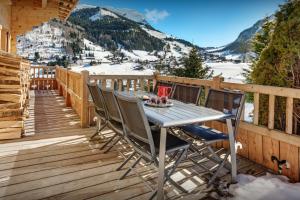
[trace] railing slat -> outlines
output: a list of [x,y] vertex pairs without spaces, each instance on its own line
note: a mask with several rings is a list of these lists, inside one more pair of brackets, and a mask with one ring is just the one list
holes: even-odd
[[144,79],[140,79],[140,90],[143,91],[145,90],[144,85]]
[[126,86],[126,90],[129,91],[130,89],[130,84],[131,80],[129,79],[127,79]]
[[255,92],[257,93],[254,93],[254,114],[253,112],[254,116],[252,117],[254,117],[253,122],[255,125],[258,125],[259,121],[259,93]]
[[133,87],[134,91],[137,91],[137,81],[138,80],[134,79]]
[[270,129],[274,129],[274,112],[275,100],[275,96],[273,95],[269,95],[269,109],[268,113],[269,111],[268,116],[268,128]]
[[122,91],[123,81],[124,80],[120,79],[118,81],[118,91]]
[[288,134],[292,134],[293,126],[293,98],[291,97],[287,97],[286,106],[286,131]]

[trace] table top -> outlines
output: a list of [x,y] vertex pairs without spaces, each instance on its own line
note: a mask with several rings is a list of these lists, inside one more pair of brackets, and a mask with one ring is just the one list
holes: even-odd
[[[226,114],[222,112],[212,109],[201,106],[197,106],[193,104],[188,104],[175,100],[170,99],[174,106],[162,108],[152,107],[143,104],[144,109],[147,117],[149,121],[161,127],[167,127],[178,126],[196,123],[214,120],[223,119],[231,116],[230,114]],[[147,94],[144,92],[140,93],[136,92],[122,92],[122,95],[139,96],[143,94]]]

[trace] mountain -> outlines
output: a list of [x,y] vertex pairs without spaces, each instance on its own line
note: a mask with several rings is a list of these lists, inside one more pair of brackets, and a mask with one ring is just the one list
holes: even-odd
[[263,20],[258,20],[254,25],[242,31],[239,35],[236,40],[229,44],[220,47],[214,48],[206,48],[207,51],[212,54],[222,56],[226,58],[227,59],[239,60],[243,60],[244,62],[248,62],[252,59],[250,58],[256,56],[252,53],[251,46],[251,42],[254,37],[260,30],[266,19],[261,19]]
[[[121,9],[102,7],[98,7],[87,5],[79,5],[72,13],[67,22],[63,22],[58,20],[52,20],[39,26],[22,36],[18,37],[18,54],[40,64],[56,64],[66,60],[71,63],[82,65],[96,63],[118,63],[122,62],[149,63],[153,66],[157,64],[169,64],[178,65],[183,57],[187,56],[189,52],[194,45],[187,41],[170,36],[153,28],[146,20],[144,16],[136,11],[128,9]],[[198,47],[200,50],[204,50]]]
[[18,54],[35,62],[46,64],[68,63],[66,62],[82,65],[94,63],[118,63],[122,62],[149,63],[153,66],[158,64],[171,65],[180,65],[182,58],[187,56],[192,47],[198,47],[204,60],[208,62],[222,62],[228,60],[239,60],[248,61],[248,57],[252,56],[250,45],[250,41],[259,30],[264,20],[260,20],[251,27],[241,32],[238,38],[233,42],[227,45],[216,48],[200,48],[185,40],[170,36],[152,27],[145,19],[144,15],[134,10],[108,7],[98,7],[90,5],[82,4],[76,7],[67,22],[63,22],[58,20],[53,20],[35,28],[30,32],[18,38]]

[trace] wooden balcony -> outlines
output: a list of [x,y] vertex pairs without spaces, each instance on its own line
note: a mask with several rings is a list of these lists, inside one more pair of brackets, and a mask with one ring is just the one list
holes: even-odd
[[[31,67],[30,97],[29,104],[29,118],[24,121],[24,133],[21,139],[1,141],[0,150],[0,198],[9,199],[40,199],[44,198],[57,199],[84,199],[88,198],[101,199],[147,199],[150,194],[150,190],[138,176],[133,173],[122,181],[118,179],[124,170],[120,172],[114,171],[117,167],[132,150],[128,145],[122,143],[114,147],[112,152],[105,154],[99,149],[103,142],[112,135],[112,131],[106,129],[99,140],[89,141],[89,137],[95,132],[94,109],[85,82],[96,82],[105,87],[111,87],[117,90],[151,90],[156,81],[164,81],[202,86],[204,93],[203,99],[209,88],[222,88],[237,89],[254,94],[254,103],[253,122],[241,121],[238,137],[238,173],[251,174],[257,176],[263,175],[268,171],[276,173],[278,169],[276,163],[272,162],[271,155],[281,160],[286,159],[291,167],[283,170],[283,174],[295,181],[299,181],[299,155],[300,139],[293,113],[293,102],[299,101],[300,91],[295,89],[245,84],[234,84],[225,82],[219,77],[209,80],[192,79],[188,78],[154,75],[148,76],[126,75],[89,75],[87,71],[77,73],[66,69],[41,66]],[[193,197],[205,199],[219,193],[217,185],[221,181],[230,181],[230,173],[225,168],[216,187],[206,188],[207,174],[187,161],[180,166],[175,174],[179,183],[192,192],[187,194],[182,193],[170,185],[165,187],[166,195],[169,199],[175,199],[181,196],[187,199]],[[287,116],[285,130],[274,130],[274,101],[278,95],[287,98],[286,109]],[[269,95],[269,122],[266,127],[258,123],[260,95]],[[153,186],[156,186],[157,174],[153,167],[144,164],[138,166],[136,171]],[[225,131],[225,127],[216,121],[207,124],[219,130]],[[219,149],[221,154],[229,145],[225,143],[219,143],[214,147]],[[0,134],[11,134],[11,130],[0,128]],[[214,167],[214,163],[206,162],[208,168]]]
[[[25,122],[25,136],[21,139],[2,141],[0,147],[0,199],[7,199],[82,199],[149,199],[150,190],[136,174],[132,173],[123,180],[117,180],[125,170],[115,171],[124,159],[123,155],[129,154],[132,150],[127,144],[119,144],[106,154],[99,150],[105,138],[109,138],[113,132],[109,130],[103,131],[103,139],[89,141],[89,137],[95,132],[95,127],[81,128],[80,116],[71,108],[65,106],[65,99],[55,90],[30,90],[29,118]],[[206,188],[206,174],[189,162],[184,162],[178,169],[174,176],[183,187],[190,190],[190,194],[182,193],[172,186],[167,185],[165,191],[168,199],[176,199],[180,197],[187,199],[195,198],[200,199],[206,199],[220,192],[216,187]],[[238,157],[238,172],[258,176],[264,175],[267,169],[243,157]],[[153,167],[138,165],[135,170],[154,187],[155,187],[157,174]],[[224,169],[220,181],[230,181],[230,175],[228,171]],[[209,161],[204,164],[211,169],[215,164]]]

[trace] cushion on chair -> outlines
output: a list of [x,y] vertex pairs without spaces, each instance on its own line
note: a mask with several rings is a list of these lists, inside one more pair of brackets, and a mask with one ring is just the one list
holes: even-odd
[[[169,133],[167,133],[166,142],[166,151],[169,151],[181,149],[189,146],[189,143]],[[155,149],[157,153],[159,152],[160,140],[160,130],[156,130],[158,131],[152,131],[153,141],[154,141]]]
[[181,126],[180,128],[184,131],[188,133],[197,137],[199,137],[207,141],[218,140],[227,140],[229,139],[228,135],[221,132],[217,130],[210,128],[211,127],[202,126],[191,124],[192,125]]

